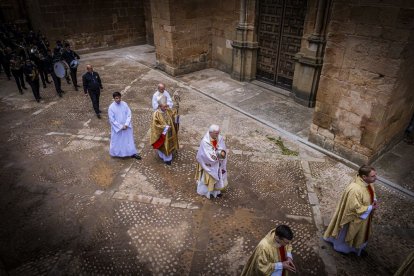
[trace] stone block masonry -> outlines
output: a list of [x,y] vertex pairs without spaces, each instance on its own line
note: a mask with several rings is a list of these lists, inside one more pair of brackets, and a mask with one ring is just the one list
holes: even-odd
[[71,1],[27,1],[27,10],[29,15],[29,19],[34,29],[39,30],[46,34],[50,41],[52,48],[57,40],[66,40],[70,42],[75,50],[86,49],[93,49],[142,44],[146,44],[146,34],[144,4],[143,1],[125,0],[119,0],[115,1],[107,0],[93,0],[89,1],[77,0]]
[[414,55],[411,50],[414,43],[414,10],[406,3],[398,3],[386,5],[380,0],[361,3],[341,1],[333,1],[331,17],[328,28],[326,48],[317,97],[316,107],[310,132],[309,140],[350,160],[357,163],[370,163],[380,154],[400,139],[414,111],[414,97],[410,90],[414,85],[414,81],[412,77],[414,59]]

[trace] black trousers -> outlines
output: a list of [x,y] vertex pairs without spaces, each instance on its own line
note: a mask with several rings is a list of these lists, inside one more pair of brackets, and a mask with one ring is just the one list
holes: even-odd
[[38,78],[33,81],[28,81],[30,86],[31,86],[32,91],[34,96],[36,100],[40,100],[39,82],[39,78]]
[[9,62],[2,62],[2,66],[6,75],[9,81],[11,79],[11,75],[10,64]]
[[99,106],[100,90],[88,90],[89,95],[92,101],[92,103],[94,110],[96,114],[99,114]]
[[46,86],[46,81],[48,81],[49,83],[48,76],[47,72],[43,69],[39,69],[39,74],[41,78],[43,86]]
[[54,85],[57,93],[60,94],[62,93],[61,84],[61,79],[56,76],[54,72],[52,72],[50,73],[53,80]]
[[19,70],[11,70],[11,72],[14,78],[19,91],[22,91],[22,88],[25,87],[24,77],[23,70],[21,69]]
[[75,87],[77,86],[77,68],[70,68],[70,74],[72,81],[72,82]]

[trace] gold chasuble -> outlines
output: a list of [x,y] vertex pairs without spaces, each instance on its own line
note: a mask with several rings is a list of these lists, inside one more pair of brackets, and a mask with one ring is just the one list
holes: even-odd
[[[199,178],[202,177],[203,177],[203,183],[208,186],[207,187],[208,191],[210,192],[215,190],[215,185],[217,182],[217,180],[213,178],[210,174],[206,172],[200,164],[200,163],[197,162],[195,178],[196,181],[201,179]],[[211,139],[210,142],[214,150],[217,150],[217,140]]]
[[215,190],[215,185],[217,182],[217,180],[215,179],[203,169],[203,167],[197,162],[196,168],[195,181],[200,180],[201,175],[203,178],[203,183],[208,186],[207,187],[208,191],[210,192]]
[[[166,155],[170,155],[173,152],[179,148],[178,142],[178,138],[174,123],[175,122],[176,110],[173,111],[167,108],[165,112],[163,112],[158,108],[153,114],[152,119],[151,130],[151,134],[150,141],[151,145],[158,144],[156,148],[162,152]],[[163,131],[167,125],[170,126],[164,137]]]
[[324,235],[324,239],[332,238],[337,238],[342,228],[347,224],[349,224],[348,230],[345,239],[346,244],[354,248],[358,248],[367,241],[371,230],[371,222],[374,211],[373,209],[366,220],[359,217],[368,210],[368,206],[373,203],[375,196],[375,191],[373,185],[365,183],[358,175],[351,184],[349,184],[342,195],[339,203],[328,227]]
[[[272,229],[260,242],[250,257],[243,270],[241,276],[270,276],[275,270],[275,263],[282,262],[287,260],[287,253],[291,253],[292,248],[291,244],[283,247],[278,247],[278,246],[275,240],[275,229]],[[288,275],[288,270],[283,269],[283,276]]]

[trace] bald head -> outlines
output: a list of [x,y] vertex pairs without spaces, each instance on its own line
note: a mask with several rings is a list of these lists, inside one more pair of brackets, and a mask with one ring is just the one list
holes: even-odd
[[88,64],[87,64],[86,68],[88,72],[92,72],[93,70],[93,69],[92,65]]
[[159,83],[157,87],[157,88],[160,93],[163,93],[165,89],[165,85],[163,83]]

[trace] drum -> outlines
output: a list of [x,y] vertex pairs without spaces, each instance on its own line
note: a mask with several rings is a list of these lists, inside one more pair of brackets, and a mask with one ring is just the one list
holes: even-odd
[[70,67],[74,69],[78,67],[79,63],[79,61],[75,59],[70,62]]
[[68,71],[69,67],[66,62],[62,61],[60,61],[55,63],[54,64],[54,72],[57,77],[62,78],[66,78],[68,75]]

